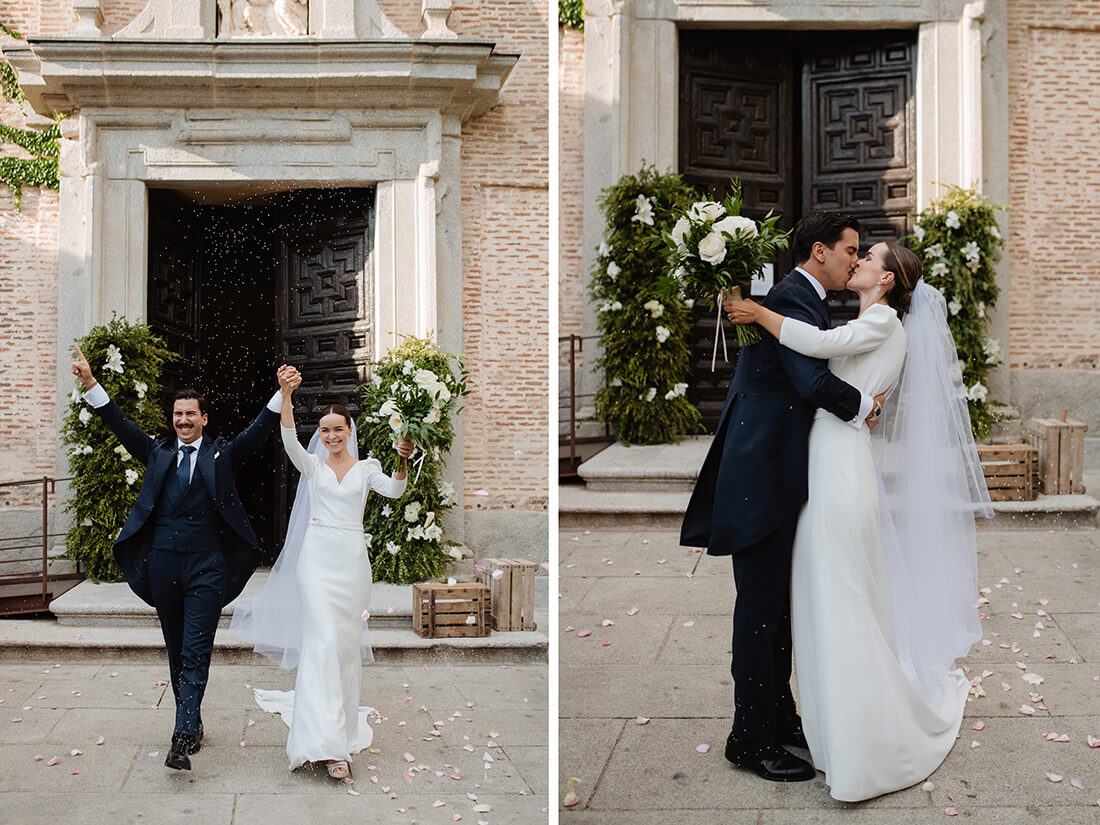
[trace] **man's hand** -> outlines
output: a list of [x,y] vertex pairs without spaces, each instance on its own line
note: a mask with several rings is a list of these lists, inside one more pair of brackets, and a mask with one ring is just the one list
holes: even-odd
[[74,345],[77,355],[76,359],[72,362],[72,373],[80,380],[84,387],[85,391],[91,390],[97,385],[97,381],[92,374],[89,363],[80,349],[79,345]]
[[881,419],[881,411],[885,398],[885,394],[875,395],[873,407],[871,413],[867,416],[866,421],[870,430],[873,430],[878,424]]
[[302,382],[302,377],[295,367],[283,364],[277,369],[277,376],[281,392],[285,395],[292,393]]
[[395,448],[400,456],[407,458],[412,455],[415,447],[414,441],[408,437],[402,437],[396,441]]

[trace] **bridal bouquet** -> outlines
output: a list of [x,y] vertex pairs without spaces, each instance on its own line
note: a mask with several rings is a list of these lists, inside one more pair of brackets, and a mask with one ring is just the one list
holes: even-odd
[[461,557],[454,542],[445,541],[440,517],[455,506],[455,491],[442,477],[443,458],[454,440],[454,418],[461,410],[461,399],[468,394],[468,374],[460,359],[424,339],[405,337],[400,345],[372,365],[370,379],[359,388],[362,413],[358,421],[360,443],[390,474],[399,468],[401,460],[391,446],[396,437],[409,436],[416,444],[405,495],[396,503],[374,495],[368,499],[364,529],[370,537],[368,545],[375,580],[406,584],[442,576],[450,562]]
[[[669,275],[683,295],[694,300],[715,300],[718,312],[714,351],[721,331],[721,306],[723,293],[741,294],[742,288],[748,287],[752,278],[760,275],[765,264],[773,260],[777,252],[788,247],[788,233],[776,229],[779,216],[770,213],[759,223],[740,214],[742,205],[741,182],[733,179],[731,195],[722,203],[711,201],[697,201],[678,219],[670,232],[662,235],[662,240],[668,251]],[[736,325],[736,331],[739,345],[753,344],[760,340],[760,330],[754,325]]]

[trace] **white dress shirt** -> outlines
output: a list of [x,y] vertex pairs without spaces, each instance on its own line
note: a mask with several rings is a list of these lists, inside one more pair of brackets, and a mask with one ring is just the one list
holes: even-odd
[[[84,393],[83,398],[92,408],[98,408],[107,404],[111,400],[101,384],[97,383],[94,387]],[[196,449],[189,454],[190,464],[189,479],[192,478],[201,446],[201,439],[197,439],[192,445]],[[276,391],[266,406],[270,410],[277,414],[281,413],[282,395],[281,391]],[[184,454],[180,449],[185,443],[177,437],[177,454],[176,458],[178,467],[183,458]]]
[[[874,408],[874,398],[868,395],[858,388],[855,388],[860,392],[861,400],[859,411],[856,417],[846,422],[857,429],[862,427],[867,417]],[[815,277],[801,267],[796,266],[795,270],[806,278],[806,279],[814,289],[820,300],[824,301],[826,297],[826,289]]]

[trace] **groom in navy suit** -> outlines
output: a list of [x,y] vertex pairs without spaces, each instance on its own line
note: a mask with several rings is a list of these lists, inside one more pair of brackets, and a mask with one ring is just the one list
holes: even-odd
[[99,385],[78,346],[72,370],[86,390],[84,398],[133,457],[147,466],[139,496],[114,545],[114,555],[132,590],[157,610],[167,650],[176,709],[174,733],[165,765],[174,769],[191,769],[189,756],[200,749],[203,733],[200,708],[207,681],[216,630],[222,608],[238,595],[261,560],[257,542],[237,492],[235,475],[278,425],[282,394],[298,371],[285,365],[277,371],[281,388],[247,429],[230,441],[203,434],[207,419],[205,400],[192,389],[176,393],[171,417],[175,437],[152,438],[131,421]]
[[[808,438],[814,412],[819,406],[857,427],[877,420],[882,403],[830,374],[826,360],[807,357],[781,346],[767,333],[759,344],[741,348],[715,436],[698,478],[681,528],[680,545],[706,548],[709,555],[732,555],[736,594],[733,627],[732,673],[735,684],[735,717],[726,748],[727,759],[772,781],[801,781],[815,777],[813,766],[785,750],[782,745],[807,747],[790,687],[792,664],[789,586],[794,536],[799,513],[808,496]],[[826,330],[830,325],[825,293],[844,288],[858,259],[859,225],[852,216],[819,212],[804,217],[793,230],[792,250],[799,265],[766,295],[764,306]]]

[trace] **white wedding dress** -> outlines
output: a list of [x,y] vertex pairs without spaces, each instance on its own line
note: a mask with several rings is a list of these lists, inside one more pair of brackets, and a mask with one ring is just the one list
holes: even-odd
[[[925,779],[939,766],[956,740],[969,687],[963,672],[952,665],[942,670],[942,682],[923,692],[896,644],[892,594],[880,531],[880,472],[873,459],[871,437],[866,425],[858,429],[820,409],[815,416],[809,440],[809,496],[800,516],[793,553],[791,606],[794,659],[803,727],[815,767],[823,771],[833,797],[846,801],[862,800],[910,786]],[[847,325],[827,332],[791,319],[784,320],[780,343],[806,355],[829,358],[829,368],[836,376],[870,395],[885,393],[898,378],[906,353],[906,335],[894,309],[876,303]]]
[[363,532],[362,513],[370,490],[393,499],[402,496],[407,482],[395,480],[385,474],[376,458],[357,461],[340,482],[331,467],[301,446],[292,427],[280,429],[286,453],[308,484],[310,511],[295,572],[301,604],[301,648],[294,691],[255,690],[256,701],[264,710],[280,714],[290,728],[286,749],[291,771],[305,763],[349,758],[370,745],[373,734],[367,718],[374,709],[360,706],[361,670],[360,642],[373,578]]

